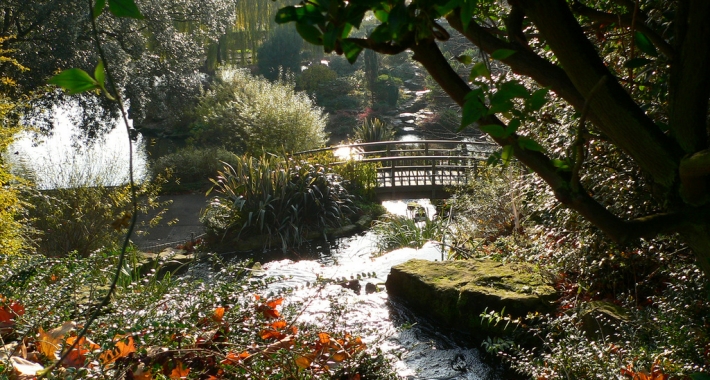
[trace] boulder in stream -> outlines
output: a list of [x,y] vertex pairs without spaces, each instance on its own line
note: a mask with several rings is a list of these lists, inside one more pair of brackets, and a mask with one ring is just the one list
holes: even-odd
[[393,267],[386,281],[386,287],[389,295],[401,298],[416,312],[431,318],[447,327],[462,329],[478,337],[486,337],[492,328],[487,322],[482,321],[481,313],[494,310],[509,315],[515,318],[524,316],[531,312],[545,313],[554,309],[554,302],[557,297],[556,292],[532,266],[522,264],[508,265],[489,260],[431,261],[414,259]]

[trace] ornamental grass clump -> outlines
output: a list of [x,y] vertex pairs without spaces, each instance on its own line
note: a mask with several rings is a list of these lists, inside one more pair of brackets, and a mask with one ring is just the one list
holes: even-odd
[[309,232],[323,233],[325,228],[341,226],[354,211],[353,198],[343,186],[341,177],[322,165],[267,155],[256,157],[245,155],[237,158],[235,165],[225,165],[224,169],[213,182],[216,194],[203,214],[202,219],[215,242],[228,240],[245,236],[265,235],[264,246],[271,245],[272,238],[278,241],[283,249],[301,244]]

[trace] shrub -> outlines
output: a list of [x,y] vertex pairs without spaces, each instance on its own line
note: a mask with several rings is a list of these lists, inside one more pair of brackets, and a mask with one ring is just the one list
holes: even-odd
[[378,76],[373,88],[373,95],[377,104],[383,103],[391,107],[396,106],[399,96],[399,89],[402,87],[403,83],[401,79],[384,74]]
[[306,91],[310,93],[317,93],[320,88],[336,80],[337,76],[336,72],[332,70],[325,65],[319,64],[313,64],[301,73],[296,79],[296,90],[301,91]]
[[210,178],[215,178],[217,174],[224,166],[224,162],[233,163],[235,155],[223,148],[202,148],[188,147],[160,157],[150,165],[151,178],[155,178],[167,171],[172,173],[171,178],[162,188],[162,193],[172,193],[199,190],[208,190],[211,186]]
[[238,158],[234,166],[227,165],[214,182],[217,194],[210,203],[202,218],[212,236],[233,237],[256,235],[265,235],[265,245],[270,243],[270,238],[278,239],[283,249],[300,244],[309,231],[323,232],[324,228],[340,226],[342,221],[353,212],[353,200],[342,185],[342,179],[326,167],[319,164],[312,164],[308,162],[263,155],[257,158],[246,155]]
[[427,241],[434,240],[439,240],[443,237],[444,225],[441,220],[435,219],[431,220],[427,218],[424,221],[418,222],[411,218],[404,216],[387,215],[382,219],[375,221],[373,226],[373,230],[376,235],[378,249],[383,252],[404,247],[421,248]]
[[383,141],[389,141],[394,139],[395,133],[394,129],[389,125],[376,118],[371,119],[366,119],[360,126],[355,128],[353,135],[354,140],[359,143],[365,143]]
[[195,110],[196,120],[191,129],[192,142],[200,146],[220,146],[235,152],[260,152],[265,151],[276,152],[284,150],[288,152],[307,150],[323,145],[326,137],[324,130],[327,119],[320,108],[314,106],[310,98],[305,94],[295,92],[292,84],[282,80],[272,83],[265,79],[251,76],[245,70],[233,69],[226,69],[218,72],[218,79],[213,88],[202,96]]
[[277,26],[274,32],[257,50],[257,64],[260,74],[266,78],[273,81],[277,80],[281,72],[299,73],[301,68],[301,51],[303,47],[303,40],[294,29],[281,26]]

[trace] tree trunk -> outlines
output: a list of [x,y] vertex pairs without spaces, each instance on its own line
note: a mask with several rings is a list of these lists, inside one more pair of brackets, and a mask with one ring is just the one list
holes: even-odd
[[690,226],[681,233],[684,242],[686,242],[696,256],[697,264],[709,279],[710,277],[710,224],[706,223],[707,224],[694,224]]

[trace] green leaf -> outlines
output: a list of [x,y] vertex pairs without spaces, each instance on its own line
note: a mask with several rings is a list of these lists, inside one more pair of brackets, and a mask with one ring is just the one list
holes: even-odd
[[658,57],[658,53],[655,46],[651,42],[646,35],[636,30],[634,37],[636,44],[643,53],[654,57]]
[[480,126],[479,128],[482,132],[486,133],[495,138],[505,138],[507,134],[503,126],[495,124],[490,124],[492,125],[488,125]]
[[478,0],[463,0],[461,6],[461,23],[462,21],[464,31],[466,31],[476,9],[478,4]]
[[380,22],[385,23],[387,22],[389,17],[389,13],[383,10],[378,10],[374,12],[375,17],[380,21]]
[[331,26],[334,24],[328,24],[331,28],[323,34],[323,41],[324,51],[328,53],[332,52],[334,50],[336,41],[338,37],[338,30]]
[[85,71],[77,68],[73,68],[65,70],[54,76],[47,82],[50,84],[54,84],[64,89],[71,95],[99,88],[99,84]]
[[505,146],[504,146],[502,151],[501,154],[501,159],[504,166],[507,166],[511,161],[513,157],[514,149],[513,145],[507,145]]
[[690,375],[690,378],[693,380],[710,380],[710,374],[702,373],[697,372],[699,373],[694,373]]
[[526,99],[526,105],[530,111],[537,111],[541,109],[547,102],[547,95],[549,91],[549,88],[544,88],[536,90],[532,93],[528,99]]
[[479,97],[480,90],[475,90],[466,95],[465,102],[462,112],[462,118],[461,125],[459,131],[463,130],[467,126],[477,121],[486,114],[487,111],[485,105],[481,101]]
[[518,145],[523,149],[529,150],[532,151],[544,152],[545,150],[541,145],[534,140],[528,137],[522,136],[518,139]]
[[96,2],[94,6],[92,14],[94,19],[96,19],[103,11],[106,5],[106,0],[96,0]]
[[344,54],[349,63],[354,63],[357,59],[358,56],[363,49],[362,47],[350,41],[344,40],[340,43]]
[[554,166],[559,169],[563,171],[569,171],[570,169],[569,161],[557,159],[552,159],[551,161],[553,165]]
[[501,157],[501,152],[500,150],[491,154],[488,158],[486,162],[486,165],[493,166],[497,165],[500,161]]
[[645,58],[632,58],[634,59],[627,60],[624,64],[623,66],[627,68],[637,68],[642,67],[650,63],[654,62],[655,61]]
[[108,0],[109,6],[109,10],[114,16],[119,17],[125,17],[138,19],[142,19],[144,18],[139,9],[133,0]]
[[498,90],[496,94],[501,94],[499,95],[507,99],[517,98],[521,98],[526,99],[530,97],[530,93],[528,91],[526,87],[519,83],[514,81],[505,82],[500,85]]
[[517,52],[515,50],[505,49],[501,49],[494,51],[491,55],[492,58],[498,60],[503,60],[509,57],[515,53]]
[[288,6],[278,10],[275,17],[275,22],[278,24],[282,24],[293,21],[298,21],[299,15],[295,7],[293,6]]
[[485,62],[477,62],[473,67],[469,76],[469,80],[472,81],[480,77],[484,77],[490,79],[490,72]]
[[302,23],[296,23],[296,29],[300,36],[306,41],[312,44],[317,45],[323,45],[321,30],[314,26]]
[[514,119],[509,122],[507,127],[506,130],[506,136],[504,137],[507,137],[516,132],[520,126],[522,122],[518,119]]
[[439,16],[444,16],[451,12],[454,9],[459,6],[460,6],[461,0],[451,0],[442,6],[435,5],[435,9],[437,12]]
[[456,57],[456,60],[461,63],[465,65],[472,63],[472,57],[467,55],[461,55]]
[[105,70],[104,65],[102,61],[101,62],[100,60],[95,69],[94,76],[95,80],[97,81],[101,88],[104,88],[105,84]]

